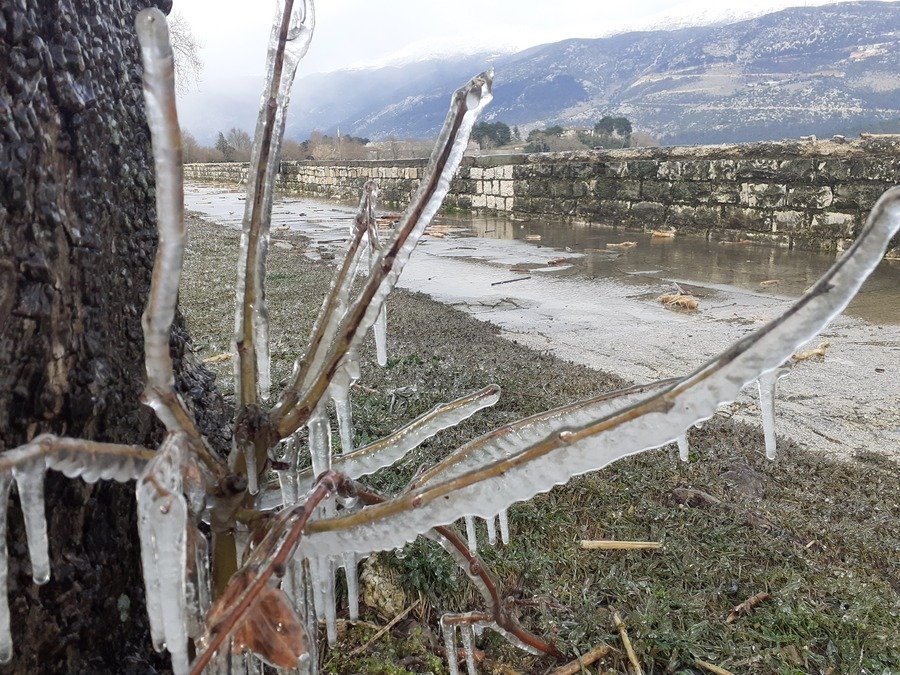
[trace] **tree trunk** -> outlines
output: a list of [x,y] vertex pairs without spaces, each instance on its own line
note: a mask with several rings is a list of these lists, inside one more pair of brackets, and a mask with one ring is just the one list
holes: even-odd
[[[133,28],[135,13],[153,0],[4,0],[0,14],[0,389],[0,449],[16,447],[41,432],[154,447],[161,437],[161,427],[138,399],[144,383],[141,317],[148,287],[156,241],[153,168],[141,88],[139,51]],[[10,601],[14,643],[13,672],[152,672],[168,662],[152,652],[146,622],[135,519],[134,484],[87,484],[50,473],[45,486],[52,567],[52,580],[41,588],[32,583],[17,497],[11,497],[9,520]],[[228,412],[212,386],[212,376],[189,355],[183,321],[177,319],[172,344],[179,388],[214,445],[224,446]],[[158,0],[155,4],[167,12],[172,0]]]

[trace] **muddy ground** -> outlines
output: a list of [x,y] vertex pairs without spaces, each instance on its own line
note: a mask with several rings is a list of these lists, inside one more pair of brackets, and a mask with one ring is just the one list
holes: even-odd
[[[778,461],[765,460],[761,430],[721,414],[691,434],[691,462],[679,463],[672,447],[627,459],[510,509],[511,544],[496,549],[480,544],[486,561],[520,608],[522,622],[574,656],[604,641],[616,649],[588,672],[627,672],[627,660],[610,616],[621,613],[644,672],[703,673],[698,659],[738,673],[889,673],[900,671],[900,466],[884,454],[862,451],[842,461],[782,439]],[[495,382],[505,391],[499,403],[423,446],[395,469],[377,474],[370,483],[381,492],[397,491],[420,466],[429,464],[466,440],[514,419],[627,384],[623,379],[568,362],[501,337],[498,328],[420,294],[400,290],[389,300],[389,365],[378,369],[371,338],[362,349],[363,377],[352,398],[358,444],[382,436],[437,404]],[[445,673],[436,622],[442,610],[478,609],[479,596],[441,551],[422,541],[408,547],[405,555],[381,554],[374,570],[393,591],[365,608],[362,623],[345,622],[339,648],[320,651],[326,673]],[[193,217],[181,301],[199,357],[208,358],[228,351],[233,327],[233,289],[238,233]],[[301,235],[276,231],[271,248],[268,284],[275,389],[288,377],[331,277],[331,263],[306,256]],[[488,632],[478,640],[482,672],[547,672],[560,663],[527,655]],[[593,552],[580,549],[582,538],[662,541],[661,550],[637,552]],[[763,590],[772,596],[732,623],[725,620],[734,607]],[[380,627],[411,606],[409,612],[389,632],[358,653]],[[231,389],[231,363],[211,363],[224,390]]]

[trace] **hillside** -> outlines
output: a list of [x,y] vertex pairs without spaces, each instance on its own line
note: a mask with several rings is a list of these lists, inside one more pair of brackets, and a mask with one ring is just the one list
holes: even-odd
[[534,47],[516,54],[493,57],[478,55],[368,70],[343,71],[307,77],[298,82],[289,136],[303,136],[315,128],[369,137],[427,137],[435,133],[445,113],[450,92],[475,73],[491,65],[495,70],[495,98],[485,117],[528,128],[537,125],[590,125],[605,113],[624,114],[665,143],[710,143],[776,139],[807,134],[827,135],[870,129],[900,132],[900,2],[849,2],[818,7],[794,8],[731,24],[629,33],[598,39],[575,39]]

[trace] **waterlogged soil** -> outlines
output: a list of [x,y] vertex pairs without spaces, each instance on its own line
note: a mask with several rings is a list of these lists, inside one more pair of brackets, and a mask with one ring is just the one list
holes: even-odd
[[[511,544],[492,549],[481,526],[479,549],[526,625],[574,657],[603,642],[615,648],[591,672],[627,672],[628,662],[611,614],[619,612],[644,672],[699,673],[698,659],[738,673],[893,673],[900,669],[900,465],[887,455],[868,448],[839,458],[782,437],[777,461],[765,460],[761,430],[725,411],[689,434],[691,461],[680,463],[674,448],[664,448],[624,460],[510,509]],[[361,347],[363,376],[352,397],[358,445],[386,434],[436,405],[495,382],[505,391],[498,404],[430,441],[394,468],[372,476],[369,485],[385,493],[398,491],[412,475],[472,437],[515,419],[627,384],[628,378],[599,371],[510,339],[506,330],[419,293],[399,289],[388,302],[389,366],[377,367],[371,337]],[[481,608],[480,597],[442,551],[422,540],[407,547],[403,554],[381,553],[370,569],[384,587],[357,623],[347,622],[346,599],[340,591],[340,645],[319,651],[323,670],[340,673],[446,673],[436,622],[441,612]],[[180,302],[199,356],[210,361],[222,388],[231,389],[231,366],[221,355],[229,351],[233,324],[233,288],[239,235],[233,228],[192,217]],[[331,247],[293,231],[276,229],[270,248],[267,290],[272,321],[273,380],[277,394],[301,350],[332,273]],[[522,653],[488,631],[476,641],[482,673],[546,673],[560,663]],[[661,541],[661,550],[600,552],[581,549],[579,541],[598,539]],[[324,233],[346,219],[322,204],[306,218]],[[731,623],[726,620],[734,607],[763,591],[770,597]],[[381,637],[377,630],[408,609],[403,618]]]

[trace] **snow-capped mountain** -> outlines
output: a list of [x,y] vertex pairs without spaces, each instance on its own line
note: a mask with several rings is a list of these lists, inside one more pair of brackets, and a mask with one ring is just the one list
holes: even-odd
[[494,99],[484,118],[526,128],[556,124],[590,126],[602,115],[613,113],[627,116],[640,128],[668,143],[716,143],[853,132],[863,130],[900,131],[900,2],[850,2],[815,7],[793,8],[728,24],[626,33],[599,39],[574,39],[533,47],[515,54],[451,57],[367,70],[356,69],[302,78],[296,85],[288,137],[302,137],[314,129],[376,138],[434,136],[445,115],[451,91],[487,66],[495,69]]

